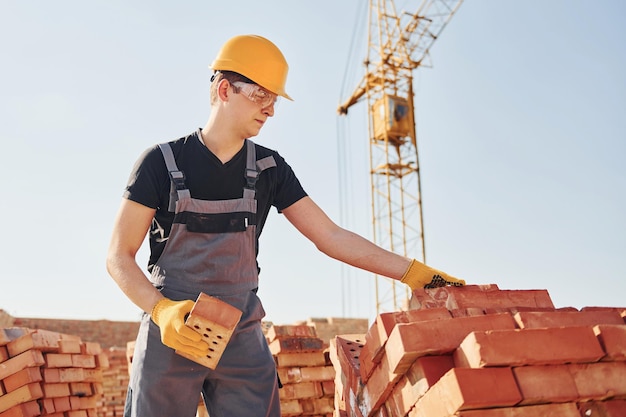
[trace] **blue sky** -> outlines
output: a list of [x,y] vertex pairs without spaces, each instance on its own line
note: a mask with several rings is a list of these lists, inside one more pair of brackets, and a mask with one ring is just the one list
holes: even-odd
[[[159,1],[6,1],[0,2],[0,33],[3,55],[0,71],[0,159],[5,177],[0,215],[2,219],[0,308],[17,317],[137,320],[140,314],[106,274],[104,261],[113,219],[132,165],[145,147],[185,135],[205,123],[209,113],[209,64],[224,41],[237,34],[256,33],[275,41],[291,64],[286,90],[296,101],[281,101],[275,116],[255,140],[280,152],[293,167],[310,195],[332,218],[368,238],[371,231],[365,107],[354,105],[347,120],[339,120],[335,110],[361,79],[366,39],[359,1],[171,2]],[[523,1],[465,0],[431,50],[432,68],[419,68],[415,74],[417,136],[420,155],[427,263],[472,283],[497,283],[501,289],[547,289],[557,307],[626,306],[626,101],[626,3],[619,0]],[[273,210],[261,241],[261,295],[269,321],[289,323],[313,317],[374,317],[373,277],[323,256]],[[338,125],[349,125],[351,152],[344,160],[338,158]],[[351,194],[348,206],[340,207],[341,192]],[[400,9],[412,10],[411,4],[397,2]],[[145,248],[138,261],[145,266]]]

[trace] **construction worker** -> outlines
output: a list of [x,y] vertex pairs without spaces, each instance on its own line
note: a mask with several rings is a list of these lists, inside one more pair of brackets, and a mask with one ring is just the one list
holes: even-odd
[[[323,253],[347,264],[404,282],[413,289],[466,283],[414,260],[383,249],[334,223],[305,192],[292,169],[277,152],[253,143],[249,138],[257,136],[267,120],[274,115],[276,102],[279,97],[291,100],[285,89],[288,65],[281,51],[270,40],[254,35],[241,35],[226,41],[211,65],[211,111],[205,126],[179,139],[152,147],[143,153],[134,167],[115,221],[107,259],[109,273],[129,299],[145,312],[136,342],[125,412],[125,417],[191,417],[195,415],[200,392],[211,417],[230,417],[281,416],[275,364],[262,331],[261,320],[266,312],[257,296],[258,276],[257,256],[258,240],[272,205]],[[209,346],[184,322],[200,292],[219,298],[242,311],[242,316],[216,368],[212,370],[177,354],[175,350],[197,356],[207,355]],[[149,280],[137,264],[136,255],[148,231],[150,245]]]

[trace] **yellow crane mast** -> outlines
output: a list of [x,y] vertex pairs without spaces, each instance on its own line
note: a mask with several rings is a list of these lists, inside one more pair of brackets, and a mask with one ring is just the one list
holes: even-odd
[[[394,252],[426,261],[419,158],[417,146],[414,112],[413,71],[429,63],[429,50],[463,0],[424,0],[415,11],[398,13],[393,0],[369,0],[368,52],[365,61],[365,74],[353,93],[337,110],[342,115],[347,115],[349,108],[363,99],[367,101],[368,120],[371,198],[374,242]],[[376,276],[376,313],[402,309],[409,296],[407,287],[384,277]]]

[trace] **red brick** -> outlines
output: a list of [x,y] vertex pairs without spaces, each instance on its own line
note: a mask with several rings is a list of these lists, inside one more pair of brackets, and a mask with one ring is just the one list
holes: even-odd
[[626,416],[626,400],[615,400],[597,401],[583,402],[579,403],[580,416],[585,417],[589,416],[596,417],[622,417]]
[[598,400],[607,399],[613,397],[626,398],[626,362],[600,362],[589,364],[573,364],[569,365],[570,370],[577,388],[579,399],[583,401],[590,400]]
[[[96,395],[92,395],[92,396],[81,397],[77,397],[79,404],[79,409],[96,409],[98,406],[97,396]],[[70,399],[72,398],[74,397],[70,397]]]
[[280,403],[281,414],[285,416],[292,415],[301,415],[303,411],[299,401],[297,400],[291,400],[287,401],[281,400]]
[[402,376],[402,374],[397,374],[392,371],[386,354],[384,354],[380,362],[375,368],[367,382],[365,384],[365,391],[363,392],[364,400],[370,412],[369,417],[372,411],[377,411],[384,403],[396,384]]
[[0,346],[0,363],[4,362],[5,360],[9,359],[9,356],[6,346]]
[[[475,307],[470,307],[472,308],[456,309],[449,310],[452,317],[464,317],[479,316],[487,314],[485,308]],[[503,311],[493,312],[495,313],[510,312],[506,309],[499,309]]]
[[445,308],[432,308],[434,309],[413,310],[383,313],[379,314],[366,335],[366,342],[363,350],[361,354],[361,379],[366,382],[375,364],[379,362],[384,351],[384,346],[395,325],[399,323],[411,323],[416,322],[451,318],[450,312]]
[[285,353],[276,356],[275,358],[278,367],[308,366],[322,366],[326,365],[326,359],[324,354],[321,350],[317,352],[307,352]]
[[22,386],[26,385],[30,383],[38,382],[42,381],[41,371],[39,367],[29,367],[21,370],[3,379],[2,382],[6,391],[6,392],[10,392]]
[[85,378],[85,369],[81,368],[44,368],[43,373],[44,381],[49,383],[70,382],[83,381]]
[[58,351],[59,346],[58,342],[61,337],[59,333],[41,330],[38,330],[34,332],[26,334],[13,340],[7,344],[7,349],[11,357],[15,356],[30,349],[36,349],[45,352],[51,352]]
[[[103,379],[103,369],[83,369],[81,368],[83,376],[82,380],[88,382],[101,382]],[[60,374],[61,379],[68,379],[70,376],[68,375]],[[75,375],[71,376],[72,377],[78,378],[79,372]],[[69,381],[61,381],[64,382],[71,382]],[[123,367],[126,368],[126,366]]]
[[626,325],[598,325],[594,327],[594,331],[606,355],[602,360],[613,361],[626,361]]
[[323,341],[319,338],[307,337],[280,337],[269,343],[271,353],[275,355],[287,352],[305,352],[318,351],[323,349],[324,345]]
[[302,409],[302,415],[321,415],[331,413],[334,411],[334,407],[332,398],[318,398],[314,399],[305,399],[300,401]]
[[514,367],[513,372],[523,399],[520,404],[524,405],[531,404],[560,403],[565,402],[575,402],[578,397],[578,392],[573,378],[567,365],[541,365],[539,366],[528,366]]
[[342,335],[340,336],[336,336],[337,354],[338,360],[345,375],[347,380],[346,389],[349,389],[356,394],[358,390],[360,382],[360,364],[359,359],[363,346],[365,335]]
[[0,380],[27,367],[36,367],[44,364],[44,359],[42,353],[37,350],[31,350],[22,353],[1,363],[0,364]]
[[50,368],[65,367],[72,367],[72,358],[73,354],[46,353],[45,358],[45,366]]
[[[430,289],[419,289],[413,290],[409,304],[409,309],[412,310],[439,308],[446,308],[446,303],[450,294],[454,292],[456,287],[440,287],[442,288]],[[463,287],[464,291],[477,294],[483,292],[492,292],[499,291],[497,284],[488,284],[486,285],[467,285]]]
[[61,397],[52,398],[53,402],[54,410],[57,412],[61,412],[68,411],[72,409],[70,398],[71,397],[69,397],[65,396]]
[[95,356],[87,354],[72,354],[71,357],[72,363],[72,367],[83,368],[96,368],[96,363]]
[[279,390],[280,398],[289,400],[294,399],[319,398],[323,396],[323,391],[321,385],[317,382],[302,382],[304,383],[290,384],[284,384],[282,389]]
[[30,401],[25,403],[20,404],[13,407],[4,412],[0,412],[0,417],[35,417],[41,415],[41,411],[39,405],[36,401]]
[[513,315],[520,312],[542,312],[565,311],[578,312],[579,310],[573,307],[556,308],[548,307],[522,307],[507,307],[487,308],[483,309],[485,314],[493,314],[507,312]]
[[107,355],[105,354],[100,354],[94,356],[97,368],[109,368],[110,366],[109,360]]
[[327,396],[330,397],[334,397],[335,393],[335,384],[334,380],[323,380],[325,381],[320,381],[321,387],[322,385],[322,390],[325,397]]
[[376,320],[376,325],[378,326],[380,333],[384,340],[386,340],[397,323],[409,323],[432,320],[447,319],[451,317],[450,312],[445,308],[431,308],[433,309],[421,310],[413,310],[384,313],[379,314]]
[[300,367],[282,367],[277,369],[278,377],[283,384],[290,383],[294,383],[301,382],[302,378],[301,374]]
[[17,405],[41,398],[43,394],[41,387],[39,383],[33,383],[18,388],[15,390],[0,397],[0,413],[5,411]]
[[58,353],[81,353],[82,351],[81,349],[82,343],[80,340],[72,339],[61,339],[58,343],[59,346]]
[[176,350],[176,353],[186,358],[202,365],[210,369],[215,369],[241,317],[242,313],[240,310],[216,297],[210,296],[204,293],[200,293],[185,321],[185,325],[197,332],[208,345],[211,346],[211,354],[198,356],[189,354],[183,351]]
[[417,357],[428,355],[441,355],[453,352],[468,334],[474,331],[496,329],[515,329],[515,323],[511,314],[501,314],[484,316],[464,317],[460,318],[403,324],[397,324],[391,334],[385,348],[392,372],[402,374],[407,370]]
[[68,383],[43,383],[42,386],[43,391],[46,398],[50,398],[61,397],[70,395],[70,389]]
[[618,312],[613,310],[599,310],[595,311],[575,311],[529,312],[520,312],[515,314],[514,317],[520,328],[524,329],[531,328],[539,328],[575,326],[591,326],[599,324],[614,324],[623,325],[624,321]]
[[427,356],[418,358],[394,387],[391,394],[386,402],[386,407],[390,415],[395,416],[405,416],[409,411],[424,394],[446,373],[455,366],[452,357],[448,355],[441,356]]
[[318,381],[333,380],[335,376],[335,369],[331,366],[323,366],[318,367],[301,367],[300,371],[302,382],[314,381]]
[[100,344],[96,342],[82,342],[81,345],[81,354],[92,355],[102,354],[102,349]]
[[[55,413],[56,410],[53,398],[43,398],[38,400],[41,406],[42,414],[46,415]],[[66,398],[68,397],[64,397],[62,398]]]
[[[572,403],[564,403],[562,404],[552,404],[528,406],[524,406],[501,408],[477,410],[462,411],[455,416],[458,417],[581,417],[577,409],[576,404]],[[606,417],[600,416],[592,415],[595,417]]]
[[515,406],[522,398],[512,372],[510,368],[484,368],[480,369],[460,368],[453,368],[448,372],[418,401],[416,405],[409,413],[409,417],[420,417],[451,416],[462,410]]
[[470,285],[462,287],[449,286],[432,289],[420,289],[413,291],[409,308],[414,309],[444,307],[449,310],[473,308],[487,309],[492,308],[510,308],[517,307],[555,309],[547,290],[501,290],[494,284],[482,286]]
[[594,362],[603,357],[604,353],[591,327],[565,327],[561,328],[480,331],[472,332],[461,344],[454,356],[458,366],[467,366],[475,368],[494,366],[537,365],[542,364],[560,364],[574,362]]
[[307,325],[273,325],[267,332],[266,336],[269,342],[270,342],[277,338],[282,337],[317,337],[316,331],[314,327]]
[[386,341],[386,336],[384,340],[375,321],[365,335],[365,342],[359,358],[360,370],[360,374],[362,382],[366,382],[370,376],[374,368],[380,361],[384,352],[384,341]]
[[86,410],[72,410],[71,411],[65,412],[63,415],[63,417],[89,417]]
[[614,310],[618,312],[619,312],[622,317],[626,318],[626,307],[616,307],[596,306],[586,306],[581,309],[581,311],[588,311],[609,310]]
[[69,382],[70,391],[71,395],[81,397],[90,396],[94,394],[93,389],[91,384],[87,382]]

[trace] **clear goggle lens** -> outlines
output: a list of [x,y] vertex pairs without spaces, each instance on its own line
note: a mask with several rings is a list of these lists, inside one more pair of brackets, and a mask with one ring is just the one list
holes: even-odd
[[268,91],[262,87],[256,84],[244,83],[246,82],[239,81],[231,83],[236,89],[235,93],[241,93],[245,96],[250,100],[258,104],[263,108],[267,107],[272,103],[275,107],[278,103],[278,99],[279,97],[275,94]]

